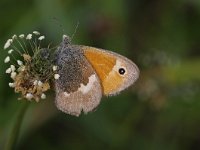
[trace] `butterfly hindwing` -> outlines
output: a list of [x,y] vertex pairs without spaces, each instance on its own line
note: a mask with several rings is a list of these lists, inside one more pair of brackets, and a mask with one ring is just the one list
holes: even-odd
[[102,90],[99,79],[93,68],[89,62],[87,60],[82,53],[82,51],[78,48],[71,45],[61,45],[58,49],[56,62],[59,68],[60,79],[59,77],[59,79],[55,81],[56,97],[56,106],[62,111],[69,114],[79,116],[82,110],[85,114],[86,113],[93,110],[100,102],[102,95]]

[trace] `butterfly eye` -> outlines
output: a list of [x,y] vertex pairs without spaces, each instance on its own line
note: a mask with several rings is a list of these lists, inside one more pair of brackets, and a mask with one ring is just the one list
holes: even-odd
[[126,72],[125,68],[119,68],[118,72],[119,72],[120,75],[124,75]]

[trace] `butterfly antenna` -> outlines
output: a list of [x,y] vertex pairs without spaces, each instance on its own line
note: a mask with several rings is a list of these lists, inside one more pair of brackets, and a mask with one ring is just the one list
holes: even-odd
[[73,38],[76,33],[77,30],[79,25],[79,21],[78,20],[74,31],[74,32],[71,37],[71,42]]
[[65,31],[62,24],[61,23],[61,22],[58,18],[54,17],[53,16],[53,20],[58,24],[56,25],[60,25],[59,26],[62,30],[62,34],[66,33],[65,32]]

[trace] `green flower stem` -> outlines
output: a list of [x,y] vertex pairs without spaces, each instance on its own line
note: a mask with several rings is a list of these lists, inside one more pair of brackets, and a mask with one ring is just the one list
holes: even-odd
[[8,136],[6,145],[5,146],[5,150],[13,150],[15,146],[20,132],[20,128],[25,114],[29,104],[29,102],[23,102],[23,103],[17,115],[17,117],[14,123]]

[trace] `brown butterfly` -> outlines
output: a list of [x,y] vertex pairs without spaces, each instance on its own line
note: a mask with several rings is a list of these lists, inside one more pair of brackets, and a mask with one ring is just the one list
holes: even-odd
[[76,45],[72,45],[68,36],[63,36],[63,40],[57,49],[56,54],[56,64],[59,68],[58,73],[61,77],[55,81],[56,95],[56,105],[58,109],[68,114],[79,116],[82,111],[86,113],[92,110],[97,107],[100,102],[103,95],[114,95],[125,89],[134,83],[138,79],[139,75],[139,70],[137,66],[130,60],[125,57],[113,52],[93,47]]

